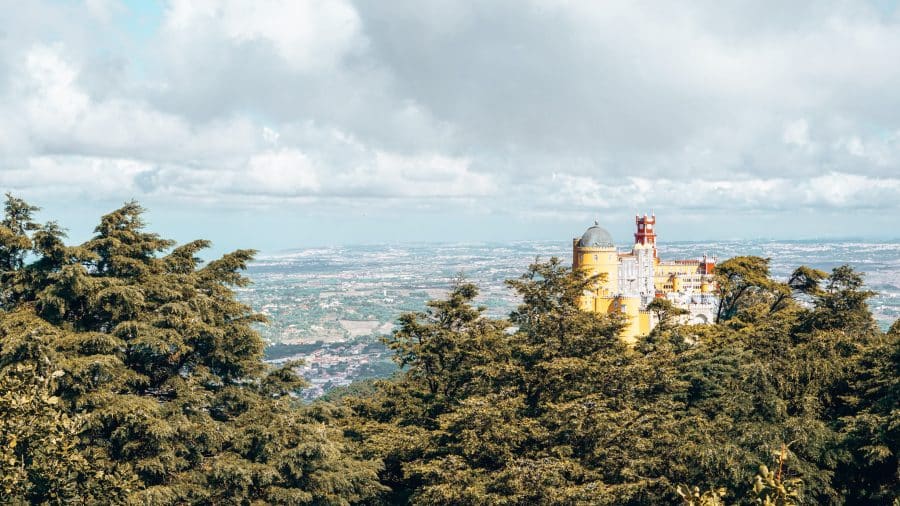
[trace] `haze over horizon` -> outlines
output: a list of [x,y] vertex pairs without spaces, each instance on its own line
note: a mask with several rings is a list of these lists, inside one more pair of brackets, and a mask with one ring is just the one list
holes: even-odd
[[306,246],[423,241],[569,240],[597,219],[622,243],[631,237],[634,213],[657,212],[661,241],[767,238],[846,238],[897,239],[896,220],[900,206],[900,14],[897,1],[690,3],[535,1],[524,2],[198,1],[38,0],[26,3],[0,0],[0,187],[45,208],[39,217],[58,218],[74,241],[88,238],[100,215],[133,198],[147,207],[151,229],[181,241],[205,236],[220,251],[246,246],[270,252]]

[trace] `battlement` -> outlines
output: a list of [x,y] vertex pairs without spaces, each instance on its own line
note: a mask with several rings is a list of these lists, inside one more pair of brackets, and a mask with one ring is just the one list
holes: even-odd
[[636,231],[634,235],[635,245],[639,244],[643,246],[652,246],[654,251],[654,257],[656,257],[656,252],[655,248],[656,240],[656,235],[654,229],[656,221],[655,215],[651,214],[651,216],[645,215],[643,216],[635,215]]

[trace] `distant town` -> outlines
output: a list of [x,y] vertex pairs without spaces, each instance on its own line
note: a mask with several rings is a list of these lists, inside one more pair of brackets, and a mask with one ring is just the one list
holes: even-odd
[[[263,256],[252,264],[248,273],[254,284],[239,290],[239,298],[270,318],[268,323],[257,328],[269,344],[265,353],[269,361],[305,360],[301,372],[312,384],[303,397],[314,398],[336,386],[348,385],[355,380],[390,376],[397,369],[380,338],[390,332],[402,311],[425,311],[425,302],[445,295],[453,279],[461,274],[478,285],[481,291],[477,300],[491,316],[505,316],[519,303],[503,282],[519,276],[536,257],[546,259],[554,255],[565,260],[572,258],[572,243],[563,240],[496,244],[421,244],[348,246],[308,249]],[[869,302],[875,315],[884,326],[900,316],[900,243],[885,243],[788,241],[668,242],[663,231],[658,247],[660,258],[702,259],[705,252],[724,258],[741,254],[755,254],[771,257],[774,276],[786,276],[795,265],[806,264],[826,269],[848,262],[866,273],[866,283],[879,294]],[[620,238],[616,238],[617,249],[627,251],[631,245]]]

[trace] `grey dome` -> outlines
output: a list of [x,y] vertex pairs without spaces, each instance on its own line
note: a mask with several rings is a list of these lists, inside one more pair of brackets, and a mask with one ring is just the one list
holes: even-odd
[[615,247],[612,237],[608,231],[601,227],[596,223],[585,231],[578,243],[578,247],[607,248],[611,248]]

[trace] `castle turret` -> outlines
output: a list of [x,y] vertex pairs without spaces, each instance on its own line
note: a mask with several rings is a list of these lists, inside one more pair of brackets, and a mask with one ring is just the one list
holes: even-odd
[[635,218],[637,229],[634,235],[635,241],[635,245],[639,245],[643,247],[652,248],[654,258],[657,258],[656,245],[656,236],[654,228],[655,222],[655,214],[651,214],[651,217],[645,214],[643,217],[636,215]]
[[589,275],[600,275],[602,279],[591,297],[585,297],[582,301],[582,305],[585,310],[605,312],[608,310],[611,300],[616,294],[618,283],[619,260],[617,251],[610,234],[596,222],[581,237],[573,240],[573,268],[582,270]]
[[688,312],[682,321],[694,323],[705,323],[713,320],[717,302],[714,272],[717,258],[705,255],[702,259],[664,261],[658,258],[656,246],[655,215],[635,216],[636,231],[634,235],[635,242],[631,252],[618,253],[609,233],[595,222],[581,237],[573,239],[573,268],[590,276],[599,276],[595,286],[587,287],[579,298],[579,305],[583,310],[598,313],[621,313],[625,324],[619,337],[627,344],[634,345],[639,336],[647,335],[657,323],[646,306],[657,297],[663,297]]
[[646,297],[652,296],[655,292],[654,281],[654,267],[658,260],[656,245],[656,236],[654,228],[655,222],[655,215],[647,216],[646,213],[643,217],[635,215],[636,231],[634,235],[635,241],[633,252],[637,260],[638,268],[638,290],[640,294]]

